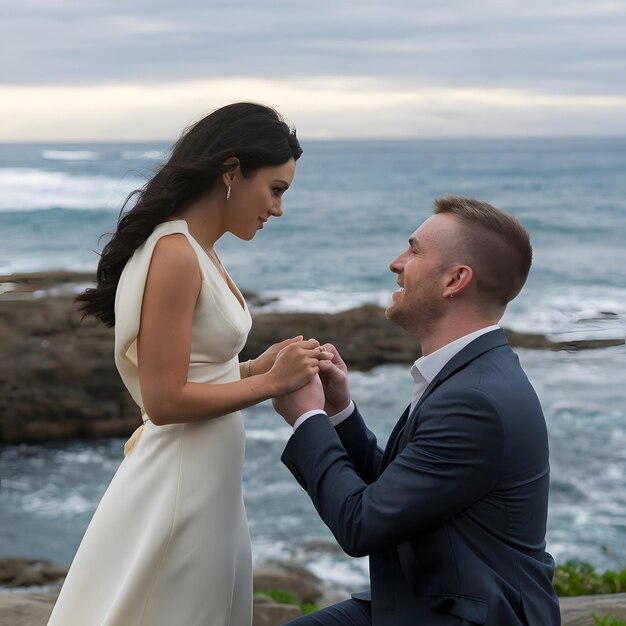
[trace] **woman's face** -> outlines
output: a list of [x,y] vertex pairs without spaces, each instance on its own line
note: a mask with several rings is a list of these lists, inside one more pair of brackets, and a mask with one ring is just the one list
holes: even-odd
[[293,158],[281,165],[258,169],[251,178],[246,178],[238,171],[232,182],[230,197],[227,202],[227,211],[228,231],[241,239],[250,240],[261,229],[271,216],[278,217],[282,216],[282,196],[292,183],[295,173],[295,161]]

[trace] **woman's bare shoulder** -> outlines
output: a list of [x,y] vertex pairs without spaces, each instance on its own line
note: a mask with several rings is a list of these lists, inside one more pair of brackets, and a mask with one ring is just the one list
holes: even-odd
[[173,233],[159,237],[153,250],[149,273],[160,283],[175,284],[179,281],[189,287],[195,286],[199,287],[202,276],[200,271],[198,258],[187,237],[181,233]]

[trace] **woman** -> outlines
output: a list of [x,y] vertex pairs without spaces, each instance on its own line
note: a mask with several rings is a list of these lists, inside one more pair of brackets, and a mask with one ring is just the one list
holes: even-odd
[[144,187],[135,206],[119,222],[116,232],[104,249],[97,271],[98,285],[76,298],[82,311],[115,328],[115,359],[120,375],[141,411],[144,423],[125,448],[126,455],[94,515],[73,562],[49,622],[49,626],[250,626],[252,609],[252,576],[250,542],[241,488],[245,438],[240,409],[304,386],[318,371],[319,358],[327,358],[315,340],[290,339],[273,346],[256,359],[240,365],[238,359],[252,322],[245,301],[219,260],[212,246],[226,232],[250,241],[270,217],[282,215],[282,197],[294,178],[295,164],[302,152],[295,135],[273,109],[254,104],[240,103],[220,108],[189,129],[174,146],[170,159]]

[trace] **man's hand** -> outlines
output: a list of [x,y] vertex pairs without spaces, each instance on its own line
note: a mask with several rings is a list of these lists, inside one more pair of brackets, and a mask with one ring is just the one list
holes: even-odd
[[333,354],[332,360],[320,360],[319,365],[319,376],[321,380],[325,397],[325,403],[324,408],[329,416],[333,416],[346,408],[350,403],[351,399],[348,382],[348,370],[339,353],[335,346],[329,343],[327,343],[320,347],[325,352]]
[[285,420],[289,425],[293,426],[299,417],[308,411],[317,410],[321,411],[324,406],[324,391],[319,376],[315,375],[307,384],[295,391],[273,399],[273,407]]

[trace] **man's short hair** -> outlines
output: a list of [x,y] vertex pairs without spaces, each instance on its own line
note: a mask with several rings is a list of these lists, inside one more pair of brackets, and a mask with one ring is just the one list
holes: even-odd
[[444,261],[448,266],[459,263],[469,265],[473,270],[478,292],[494,304],[503,307],[518,295],[526,281],[532,262],[532,249],[527,231],[514,216],[488,204],[474,199],[451,195],[447,195],[435,200],[433,213],[438,214],[452,214],[459,218],[464,227],[464,231],[458,241],[452,242],[449,250],[444,253]]

